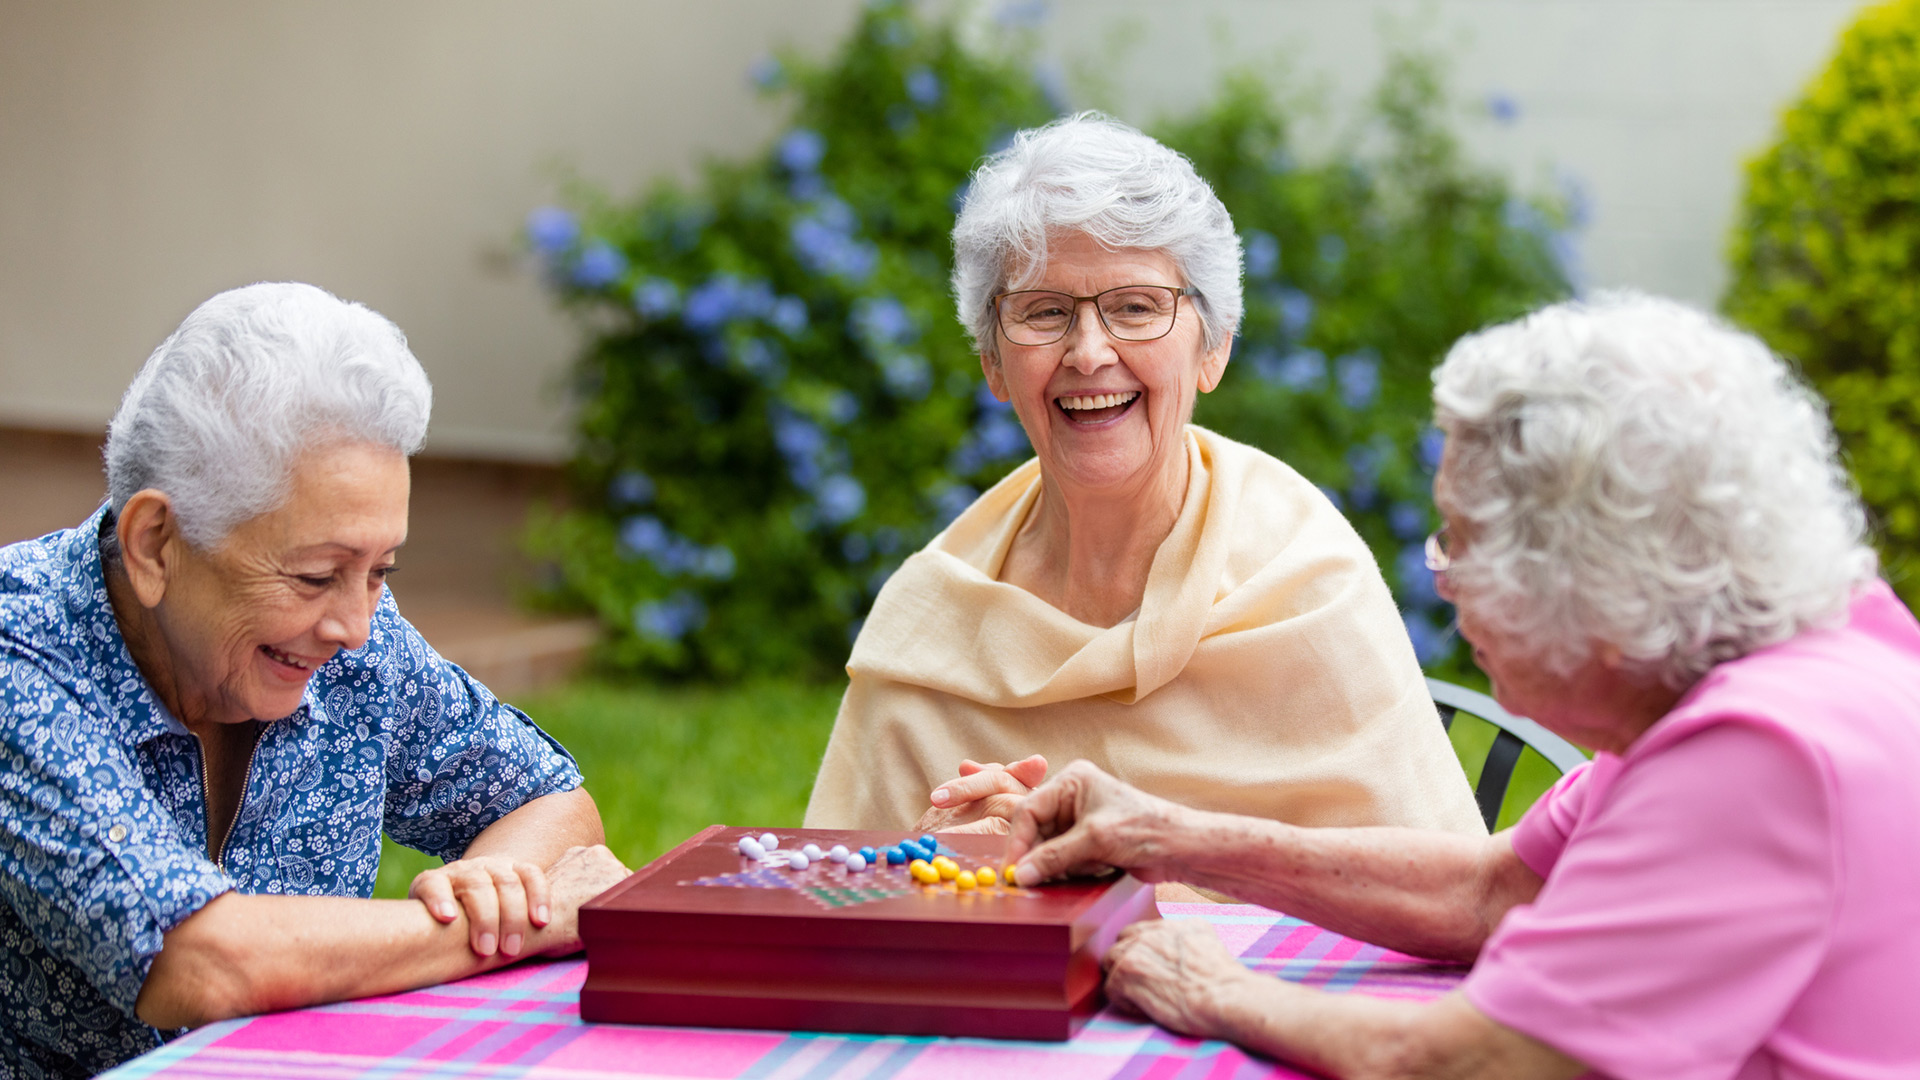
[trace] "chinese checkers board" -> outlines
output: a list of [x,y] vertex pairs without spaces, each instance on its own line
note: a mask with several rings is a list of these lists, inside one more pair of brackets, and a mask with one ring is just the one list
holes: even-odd
[[[1126,924],[1158,917],[1152,887],[1126,875],[1023,889],[1000,882],[963,889],[951,878],[928,884],[883,858],[859,871],[823,857],[798,870],[743,853],[740,841],[763,831],[717,826],[705,829],[581,908],[578,923],[589,963],[579,1007],[585,1021],[791,1030],[1065,1040],[1101,1006],[1101,959]],[[779,835],[779,848],[879,848],[902,841],[901,834],[881,831],[791,830]],[[939,853],[965,869],[998,865],[1005,837],[949,834],[938,837]]]

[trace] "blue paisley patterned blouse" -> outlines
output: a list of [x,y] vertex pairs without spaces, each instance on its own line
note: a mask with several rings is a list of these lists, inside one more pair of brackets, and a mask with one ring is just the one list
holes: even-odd
[[457,857],[483,828],[532,799],[581,785],[570,755],[528,719],[432,650],[383,593],[366,645],[316,669],[299,710],[260,733],[240,810],[219,862],[209,859],[198,743],[150,691],[124,644],[108,602],[98,541],[104,509],[77,528],[0,549],[0,1077],[89,1076],[157,1045],[164,1036],[135,1018],[135,1000],[166,932],[225,891],[370,897],[385,831],[401,844],[444,858]]

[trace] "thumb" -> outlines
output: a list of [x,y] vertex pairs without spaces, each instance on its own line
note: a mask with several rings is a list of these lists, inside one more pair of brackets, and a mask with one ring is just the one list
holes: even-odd
[[1006,772],[1028,788],[1037,788],[1045,781],[1048,770],[1048,763],[1043,756],[1036,754],[1006,766]]
[[1105,869],[1105,864],[1100,860],[1090,830],[1083,825],[1077,824],[1066,832],[1035,847],[1019,858],[1015,867],[1016,884],[1029,887],[1078,873],[1093,873]]

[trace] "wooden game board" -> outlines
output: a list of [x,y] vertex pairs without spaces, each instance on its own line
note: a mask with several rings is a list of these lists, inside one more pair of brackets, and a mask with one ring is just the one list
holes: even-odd
[[[854,872],[827,861],[800,871],[762,867],[737,850],[738,838],[767,830],[715,826],[707,828],[582,907],[578,918],[589,961],[579,1009],[587,1021],[902,1034],[1066,1040],[1102,1003],[1100,961],[1124,925],[1158,915],[1151,887],[1127,875],[1024,889],[1000,886],[961,892],[952,884],[920,886],[899,866]],[[777,830],[783,850],[807,844],[885,847],[906,837],[897,831]],[[998,864],[1004,837],[940,835],[941,847],[965,868]]]

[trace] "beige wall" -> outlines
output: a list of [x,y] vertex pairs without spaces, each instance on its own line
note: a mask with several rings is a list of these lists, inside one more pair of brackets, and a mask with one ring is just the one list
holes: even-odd
[[[1741,163],[1771,140],[1779,112],[1826,63],[1843,28],[1864,5],[1857,0],[1182,0],[1057,0],[1049,50],[1069,72],[1082,43],[1113,35],[1131,43],[1113,81],[1116,111],[1137,122],[1189,107],[1214,90],[1225,67],[1275,64],[1293,73],[1288,81],[1323,92],[1334,115],[1349,111],[1382,72],[1382,42],[1395,35],[1441,47],[1461,103],[1475,108],[1462,127],[1475,153],[1544,188],[1563,172],[1585,187],[1593,214],[1580,246],[1588,286],[1632,286],[1713,305],[1725,286],[1724,251],[1742,180]],[[1494,93],[1509,95],[1521,109],[1511,126],[1492,122],[1481,105]]]
[[[406,330],[437,385],[431,448],[441,452],[552,459],[566,447],[559,385],[576,341],[516,254],[516,230],[527,209],[551,197],[557,164],[622,193],[658,174],[686,174],[703,154],[732,155],[762,144],[780,117],[748,89],[744,68],[780,40],[819,54],[849,26],[857,0],[545,1],[0,0],[0,422],[99,430],[140,361],[195,303],[221,288],[265,278],[307,279],[382,310]],[[1284,62],[1323,79],[1337,112],[1378,76],[1382,19],[1412,26],[1454,58],[1456,87],[1472,102],[1499,91],[1520,102],[1518,123],[1471,127],[1476,152],[1542,181],[1561,168],[1587,186],[1595,211],[1583,245],[1590,284],[1632,284],[1710,303],[1722,288],[1721,256],[1744,157],[1766,141],[1778,109],[1816,72],[1857,3],[1843,0],[1149,0],[1056,0],[1042,48],[1063,70],[1104,53],[1118,26],[1135,42],[1103,69],[1120,113],[1141,122],[1202,100],[1227,64]]]
[[0,422],[99,430],[140,362],[195,303],[224,288],[261,279],[305,279],[377,308],[402,326],[436,384],[431,450],[516,457],[556,457],[565,447],[557,385],[576,341],[516,254],[516,231],[528,209],[553,196],[556,163],[623,192],[657,174],[687,174],[703,154],[733,154],[762,143],[780,118],[748,85],[745,68],[780,40],[817,52],[838,38],[856,9],[853,0],[704,0],[700,3],[461,0],[283,2],[251,0],[0,0]]

